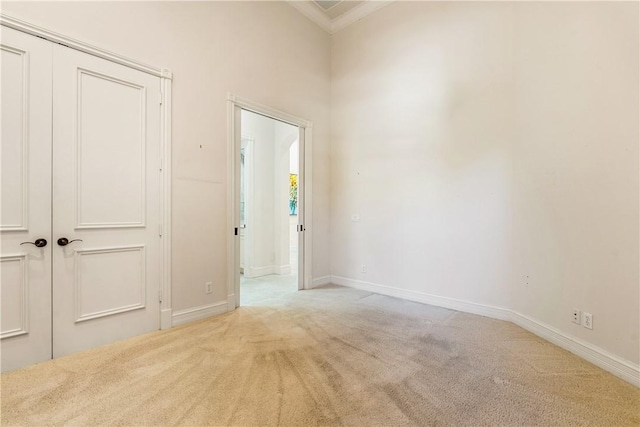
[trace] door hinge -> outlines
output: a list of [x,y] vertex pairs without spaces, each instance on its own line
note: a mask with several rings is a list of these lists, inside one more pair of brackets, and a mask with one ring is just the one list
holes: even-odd
[[238,236],[238,227],[235,227],[234,231],[234,235],[237,236]]
[[304,225],[298,225],[297,227],[297,231],[300,232],[306,231],[305,230]]
[[162,302],[162,291],[160,290],[159,289],[158,294],[159,302]]
[[159,104],[162,105],[164,101],[164,96],[163,92],[159,92]]
[[162,224],[159,224],[159,236],[162,237],[163,233],[163,229]]
[[163,169],[163,159],[161,156],[160,159],[159,171],[162,171]]

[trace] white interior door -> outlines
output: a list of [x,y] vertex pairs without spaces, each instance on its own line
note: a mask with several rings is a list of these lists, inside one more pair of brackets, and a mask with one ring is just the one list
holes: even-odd
[[53,58],[53,213],[53,353],[55,357],[159,329],[160,239],[160,78],[55,44]]
[[253,211],[253,186],[254,149],[253,138],[249,137],[241,137],[240,167],[240,228],[239,232],[240,236],[240,264],[241,270],[245,278],[252,278],[252,264],[253,232],[255,225]]
[[[51,177],[51,72],[52,46],[48,42],[5,27],[0,27],[1,52],[0,61],[1,136],[0,151],[0,341],[1,367],[4,372],[51,358],[51,223],[50,181]],[[35,243],[39,238],[47,241],[39,240],[39,247],[26,242]]]
[[154,330],[159,329],[160,241],[160,78],[86,54],[1,26],[0,31],[1,50],[0,241],[0,351],[2,372]]
[[305,267],[305,211],[306,207],[305,200],[305,127],[299,127],[299,157],[298,190],[298,212],[298,285],[298,289],[300,290],[304,289]]

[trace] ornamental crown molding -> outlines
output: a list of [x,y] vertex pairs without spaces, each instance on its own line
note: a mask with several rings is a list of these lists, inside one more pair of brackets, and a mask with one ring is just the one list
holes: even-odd
[[372,13],[392,3],[395,0],[371,0],[365,1],[361,4],[351,9],[332,20],[324,13],[312,1],[286,0],[290,5],[330,34],[333,34],[362,19]]

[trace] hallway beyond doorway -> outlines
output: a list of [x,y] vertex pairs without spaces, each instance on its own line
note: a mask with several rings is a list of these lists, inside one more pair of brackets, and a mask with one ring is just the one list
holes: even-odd
[[296,229],[298,223],[298,219],[297,215],[290,215],[289,220],[289,240],[291,272],[285,275],[276,275],[276,274],[254,278],[246,278],[241,273],[240,280],[241,289],[242,287],[240,306],[269,305],[269,302],[282,297],[290,293],[294,293],[298,291],[298,280],[297,276],[298,268],[298,237]]

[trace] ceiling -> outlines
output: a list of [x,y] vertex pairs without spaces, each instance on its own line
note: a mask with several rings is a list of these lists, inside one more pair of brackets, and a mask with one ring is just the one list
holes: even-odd
[[371,13],[391,3],[394,0],[288,0],[289,4],[329,33],[332,34],[361,19]]
[[337,18],[357,6],[358,6],[365,2],[361,0],[360,1],[354,0],[347,1],[341,0],[337,1],[333,0],[314,0],[313,2],[332,20]]

